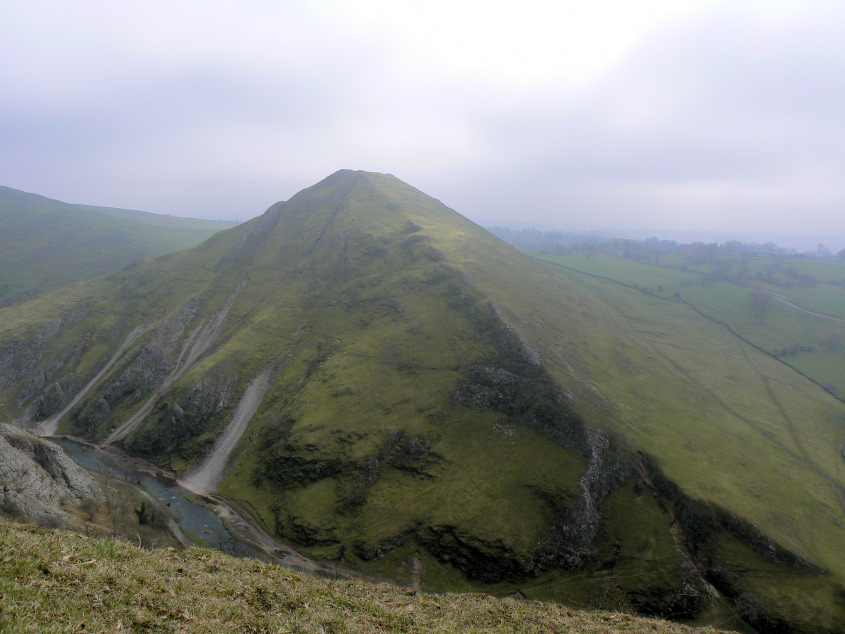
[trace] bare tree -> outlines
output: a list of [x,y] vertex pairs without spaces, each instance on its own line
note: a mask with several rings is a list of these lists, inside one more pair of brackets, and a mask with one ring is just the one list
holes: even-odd
[[822,347],[827,350],[834,351],[840,348],[842,341],[841,335],[837,332],[831,331],[826,334],[822,342]]
[[771,301],[770,295],[760,290],[754,290],[750,291],[749,295],[752,311],[752,315],[757,324],[763,325],[764,314],[768,311]]

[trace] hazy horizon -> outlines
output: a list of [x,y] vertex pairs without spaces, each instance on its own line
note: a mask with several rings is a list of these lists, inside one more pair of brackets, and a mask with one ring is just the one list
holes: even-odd
[[[621,239],[644,240],[650,238],[657,238],[661,240],[673,240],[682,244],[695,242],[712,243],[722,243],[735,240],[745,243],[755,243],[762,244],[773,241],[778,247],[794,250],[799,253],[815,251],[820,244],[828,249],[834,255],[845,247],[845,239],[831,239],[831,236],[800,234],[749,233],[722,231],[678,231],[629,227],[619,227],[580,229],[564,226],[541,225],[537,226],[518,223],[500,224],[489,224],[480,225],[487,229],[533,230],[543,232],[590,236],[605,239]],[[261,215],[266,209],[249,218],[212,218],[197,216],[178,216],[202,220],[214,220],[239,224]],[[117,204],[114,208],[149,213],[163,213],[163,215],[178,215],[165,212],[152,212],[142,209],[132,209]],[[82,201],[58,201],[65,203],[93,207],[98,207]],[[24,192],[41,196],[38,192]],[[0,187],[8,187],[1,183]]]
[[0,78],[5,86],[0,133],[0,182],[10,187],[69,202],[127,208],[199,218],[245,220],[341,168],[389,172],[484,226],[671,235],[777,236],[776,243],[804,250],[820,242],[835,252],[845,246],[845,45],[838,28],[845,20],[845,6],[831,1],[696,0],[631,3],[614,0],[569,5],[531,0],[517,7],[497,8],[480,2],[448,3],[319,0],[306,6],[290,2],[148,3],[58,2],[45,6],[13,0],[0,6]]

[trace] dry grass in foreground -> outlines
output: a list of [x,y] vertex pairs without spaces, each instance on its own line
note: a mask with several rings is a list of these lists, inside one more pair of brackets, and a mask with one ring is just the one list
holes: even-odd
[[208,549],[148,551],[126,542],[88,537],[70,532],[44,529],[0,520],[0,632],[57,632],[142,630],[176,632],[574,632],[716,632],[708,628],[696,628],[623,614],[579,612],[555,604],[464,594],[434,595],[386,585],[374,585],[363,582],[320,579],[254,560],[232,558]]

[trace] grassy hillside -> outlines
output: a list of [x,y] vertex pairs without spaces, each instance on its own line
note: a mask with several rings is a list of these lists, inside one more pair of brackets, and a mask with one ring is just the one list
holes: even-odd
[[841,443],[845,442],[845,405],[799,374],[684,303],[532,260],[437,202],[389,175],[342,171],[243,225],[216,235],[200,246],[6,309],[0,315],[0,405],[7,416],[42,420],[64,409],[138,326],[144,331],[60,422],[60,428],[99,441],[116,441],[128,451],[185,475],[209,452],[258,376],[273,377],[233,455],[220,491],[252,511],[267,529],[320,558],[439,590],[479,589],[742,627],[835,631],[845,612]]
[[0,521],[0,630],[7,632],[37,631],[41,632],[142,630],[192,632],[268,631],[327,632],[547,632],[551,631],[606,632],[717,632],[710,628],[696,628],[617,613],[593,613],[571,610],[555,604],[492,598],[482,595],[432,595],[387,585],[371,585],[363,582],[320,579],[253,560],[238,560],[207,549],[145,551],[127,542],[91,538],[75,533],[52,531]]
[[198,244],[220,230],[230,227],[232,223],[171,217],[137,211],[69,204],[0,186],[0,307],[76,280],[98,276],[139,260],[158,256]]
[[[843,404],[766,352],[751,320],[747,291],[680,284],[686,273],[597,256],[590,260],[576,255],[588,276],[549,266],[549,297],[538,301],[561,301],[562,292],[550,290],[566,285],[568,302],[581,300],[582,317],[567,322],[557,341],[571,341],[570,347],[550,342],[543,347],[560,355],[548,365],[557,367],[562,381],[581,375],[589,390],[612,400],[614,409],[602,422],[631,445],[657,458],[669,477],[698,498],[713,501],[765,528],[782,543],[845,574],[839,554],[845,546],[841,525],[845,472],[841,450],[845,437]],[[587,349],[576,337],[590,341],[590,358],[576,357],[574,351]],[[614,276],[623,284],[591,275]],[[783,310],[772,303],[772,315]]]

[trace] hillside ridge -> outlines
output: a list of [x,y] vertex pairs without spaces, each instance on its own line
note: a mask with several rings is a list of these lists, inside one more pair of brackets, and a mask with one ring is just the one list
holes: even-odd
[[230,227],[233,223],[166,216],[142,211],[72,204],[6,187],[0,185],[0,306],[17,302],[68,283],[101,275],[141,260],[177,251],[197,244],[221,230]]

